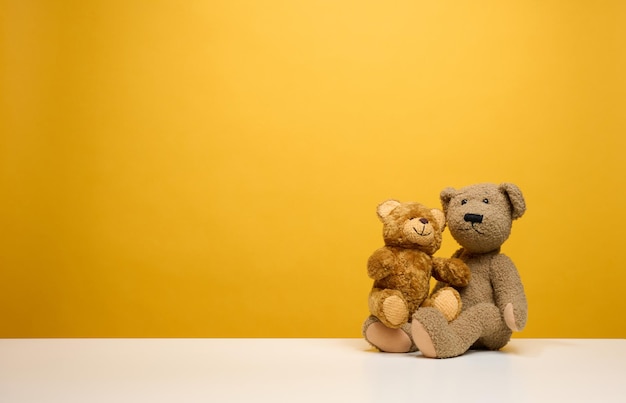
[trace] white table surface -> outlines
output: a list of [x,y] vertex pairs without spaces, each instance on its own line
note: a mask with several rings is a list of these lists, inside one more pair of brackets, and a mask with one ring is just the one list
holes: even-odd
[[514,339],[500,352],[470,352],[463,356],[447,360],[427,359],[417,354],[386,354],[375,351],[362,339],[0,339],[0,403],[44,402],[84,403],[101,402],[322,402],[590,402],[626,402],[626,339]]

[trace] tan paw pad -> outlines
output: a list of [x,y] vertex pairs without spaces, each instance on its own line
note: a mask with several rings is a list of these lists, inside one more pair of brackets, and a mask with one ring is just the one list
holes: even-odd
[[387,321],[393,325],[397,326],[405,323],[408,319],[408,309],[404,301],[400,297],[396,296],[390,296],[384,300],[382,310],[385,317]]

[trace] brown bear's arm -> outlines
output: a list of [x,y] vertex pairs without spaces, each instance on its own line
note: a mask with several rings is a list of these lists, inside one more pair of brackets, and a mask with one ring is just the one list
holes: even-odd
[[469,283],[470,275],[470,269],[463,261],[457,258],[449,258],[433,257],[433,270],[432,274],[434,278],[442,282],[458,287],[464,287]]
[[462,254],[463,254],[464,250],[465,249],[461,248],[456,251],[455,252],[452,256],[452,258],[461,258]]
[[[508,305],[511,304],[512,314],[515,324],[516,330],[522,330],[525,326],[527,319],[527,302],[522,282],[518,272],[512,260],[503,254],[499,254],[492,259],[490,267],[490,276],[496,304],[504,315]],[[505,315],[509,316],[510,312]]]
[[370,257],[367,264],[368,274],[369,277],[375,280],[382,279],[390,274],[395,264],[396,260],[395,256],[392,251],[385,247],[382,247],[374,252]]

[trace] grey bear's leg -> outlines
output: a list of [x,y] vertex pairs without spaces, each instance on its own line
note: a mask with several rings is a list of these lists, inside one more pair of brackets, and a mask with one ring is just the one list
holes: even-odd
[[368,317],[363,325],[362,332],[365,339],[373,346],[382,352],[399,353],[413,352],[417,350],[410,334],[410,324],[408,323],[399,328],[394,329],[387,327],[373,315]]
[[[411,333],[415,344],[424,356],[434,358],[448,358],[462,355],[480,339],[484,336],[492,334],[493,330],[498,328],[503,320],[499,310],[495,305],[487,303],[481,303],[463,310],[457,319],[449,323],[441,313],[433,308],[421,308],[415,313],[411,327]],[[486,347],[493,346],[493,341],[487,337]]]
[[482,336],[478,340],[473,347],[478,348],[483,348],[491,350],[498,350],[505,346],[510,340],[512,335],[512,331],[507,325],[502,315],[499,315],[499,320],[495,320],[489,324]]

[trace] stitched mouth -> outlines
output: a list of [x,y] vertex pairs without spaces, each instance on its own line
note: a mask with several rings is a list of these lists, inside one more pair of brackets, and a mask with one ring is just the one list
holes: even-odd
[[433,232],[430,232],[426,233],[426,228],[425,225],[422,229],[422,230],[420,233],[414,226],[413,229],[418,235],[423,236],[427,236],[431,234]]
[[467,228],[462,228],[459,230],[466,231],[470,231],[472,230],[481,235],[484,235],[484,233],[480,231],[475,227],[474,223],[471,223],[471,227]]

